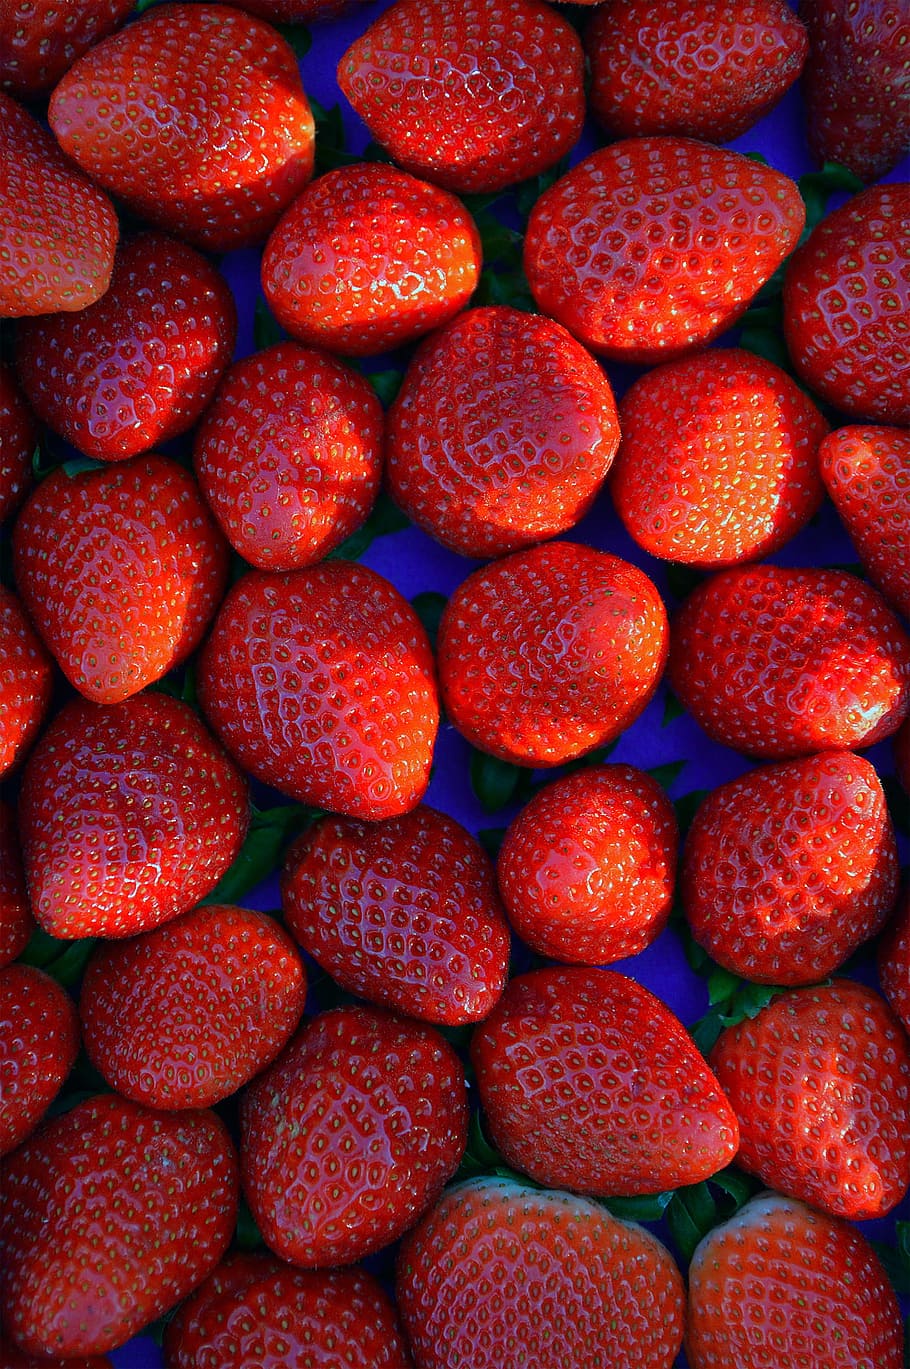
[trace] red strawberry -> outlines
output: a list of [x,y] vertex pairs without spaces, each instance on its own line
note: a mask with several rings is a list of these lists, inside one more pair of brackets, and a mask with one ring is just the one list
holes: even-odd
[[46,1126],[3,1162],[0,1219],[0,1260],[4,1268],[0,1305],[6,1328],[17,1345],[31,1353],[67,1357],[102,1353],[118,1346],[185,1297],[214,1268],[226,1250],[237,1217],[237,1162],[225,1125],[211,1112],[197,1111],[169,1114],[154,1112],[111,1094],[88,1100]]
[[79,1002],[85,1045],[91,1061],[116,1092],[153,1108],[170,1109],[210,1107],[239,1089],[276,1057],[299,1023],[307,993],[304,969],[289,937],[266,915],[231,906],[202,906],[138,938],[98,947],[87,967]]
[[30,939],[35,925],[30,912],[19,841],[12,808],[0,799],[0,968],[18,958]]
[[406,170],[459,192],[493,191],[522,181],[554,165],[578,141],[584,117],[583,52],[575,30],[539,0],[399,0],[377,18],[343,55],[337,69],[337,84],[373,135]]
[[595,1195],[648,1194],[705,1180],[728,1164],[736,1152],[738,1134],[735,1116],[690,1036],[672,1012],[643,986],[615,972],[601,969],[551,967],[513,978],[489,1018],[475,1029],[470,1052],[491,1138],[508,1162],[542,1185]]
[[50,706],[53,678],[52,662],[15,595],[0,584],[0,711],[3,721],[0,737],[0,776],[20,763],[32,745]]
[[756,559],[777,550],[808,523],[823,501],[823,489],[818,470],[817,449],[829,426],[807,395],[777,366],[740,349],[724,349],[669,362],[646,373],[627,391],[620,406],[622,440],[611,478],[611,493],[617,510],[631,536],[651,555],[703,566],[723,566]]
[[0,318],[84,309],[104,294],[111,278],[119,224],[108,197],[65,158],[51,135],[11,98],[0,91]]
[[67,678],[86,697],[100,703],[115,703],[135,694],[183,661],[197,646],[222,597],[228,573],[228,550],[190,474],[169,458],[153,455],[72,475],[59,468],[40,484],[18,517],[13,534],[14,571],[22,599]]
[[390,409],[387,472],[389,491],[408,517],[446,546],[466,556],[489,559],[568,531],[591,508],[619,444],[619,427],[610,382],[595,361],[558,323],[502,306],[468,310],[425,343],[408,369],[401,391]]
[[480,843],[455,820],[423,804],[407,814],[375,824],[344,818],[324,818],[299,837],[288,853],[281,889],[286,925],[303,947],[344,989],[386,1007],[433,1023],[457,1025],[486,1017],[501,993],[508,975],[509,935],[496,890],[493,868]]
[[21,381],[38,416],[86,455],[105,461],[120,460],[143,452],[191,428],[209,402],[233,351],[236,334],[236,309],[225,281],[203,257],[182,243],[158,233],[143,233],[120,247],[109,289],[100,301],[83,311],[23,322],[19,327],[16,360]]
[[79,1046],[79,1022],[75,1006],[66,992],[51,978],[40,970],[21,964],[11,964],[0,970],[0,1076],[3,1086],[0,1102],[0,1155],[5,1155],[21,1143],[33,1132],[65,1082],[75,1061]]
[[877,591],[846,572],[813,568],[794,569],[764,565],[724,570],[697,588],[683,604],[673,625],[668,673],[673,690],[712,738],[747,754],[770,759],[782,759],[834,748],[866,747],[895,731],[910,710],[910,638]]
[[134,936],[189,910],[214,887],[238,854],[249,822],[247,784],[188,706],[163,694],[150,692],[106,708],[80,700],[66,705],[48,729],[25,766],[20,806],[20,828],[33,913],[47,932],[61,938]]
[[0,87],[23,99],[32,99],[49,91],[81,54],[119,27],[134,6],[134,0],[68,0],[64,6],[57,0],[6,0],[0,7]]
[[2,1347],[3,1354],[2,1369],[113,1369],[112,1363],[107,1356],[96,1356],[61,1359],[57,1357],[32,1356],[5,1343]]
[[830,1213],[855,1220],[883,1215],[897,1206],[910,1185],[910,1042],[884,1000],[860,984],[841,979],[817,987],[792,989],[772,999],[757,1015],[723,1031],[709,1059],[739,1121],[741,1143],[736,1163],[772,1187]]
[[863,1369],[903,1369],[901,1315],[895,1294],[871,1246],[857,1229],[780,1195],[768,1193],[753,1198],[728,1221],[712,1230],[698,1246],[690,1266],[686,1351],[690,1369],[715,1369],[723,1364],[746,1369],[826,1369],[838,1364]]
[[703,347],[731,326],[795,245],[805,222],[805,208],[795,184],[784,175],[735,152],[670,136],[627,139],[594,152],[565,174],[537,200],[529,218],[524,250],[525,270],[538,308],[560,321],[590,349],[615,360],[655,363]]
[[792,361],[801,378],[819,395],[853,418],[888,424],[910,424],[910,387],[907,382],[908,366],[907,318],[910,313],[910,183],[868,188],[823,218],[789,262],[783,283],[784,331]]
[[910,888],[904,894],[882,940],[879,953],[879,973],[882,990],[910,1035]]
[[277,320],[294,336],[308,344],[351,356],[367,355],[398,347],[445,323],[467,303],[477,284],[481,265],[481,240],[471,215],[454,195],[383,163],[360,163],[335,169],[309,185],[283,215],[269,239],[262,260],[262,290]]
[[565,962],[598,965],[636,954],[652,942],[666,926],[673,898],[679,833],[672,804],[655,779],[630,765],[610,765],[587,768],[563,777],[543,788],[509,825],[499,856],[497,874],[509,918],[521,938],[537,953]]
[[366,520],[375,499],[381,479],[384,421],[380,403],[369,381],[336,359],[285,341],[238,362],[227,374],[197,433],[193,459],[200,485],[220,525],[236,550],[251,564],[267,570],[294,570],[321,560]]
[[799,77],[809,46],[805,27],[784,0],[743,0],[734,7],[726,0],[680,0],[666,8],[656,8],[652,0],[613,0],[599,6],[586,32],[585,44],[592,72],[591,108],[614,137],[671,134],[721,143],[736,139],[759,120]]
[[444,705],[450,720],[473,744],[505,760],[529,766],[555,766],[609,742],[638,717],[656,691],[666,660],[668,631],[664,606],[654,585],[637,567],[616,557],[579,544],[558,541],[514,554],[474,572],[452,595],[443,615],[438,642],[438,660]]
[[278,1255],[300,1265],[320,1267],[349,1263],[393,1243],[434,1202],[460,1162],[466,1144],[468,1113],[462,1064],[444,1038],[429,1027],[370,1008],[354,1006],[326,1012],[307,1025],[266,1073],[250,1086],[243,1101],[241,1155],[244,1190],[265,1241]]
[[62,147],[88,173],[145,218],[204,248],[219,251],[262,242],[284,209],[312,176],[315,127],[291,47],[270,26],[221,4],[174,4],[157,7],[82,56],[55,89],[47,117]]
[[682,1339],[686,1298],[681,1277],[667,1249],[643,1227],[617,1219],[594,1202],[564,1193],[541,1191],[507,1179],[482,1177],[454,1187],[404,1240],[398,1260],[397,1296],[418,1369],[449,1369],[469,1365],[474,1369],[590,1369],[597,1364],[616,1369],[671,1369]]
[[12,513],[22,500],[30,480],[32,458],[37,443],[38,426],[19,388],[11,368],[0,362],[0,524]]
[[210,722],[245,770],[298,800],[369,820],[396,816],[416,806],[426,791],[439,719],[431,646],[415,612],[399,592],[379,574],[354,563],[333,561],[285,575],[253,571],[234,584],[218,616],[199,661],[199,695]]

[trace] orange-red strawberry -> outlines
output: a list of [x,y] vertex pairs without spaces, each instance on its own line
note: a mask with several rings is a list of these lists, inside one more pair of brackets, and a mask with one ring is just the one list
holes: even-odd
[[0,524],[10,515],[21,501],[28,487],[32,457],[36,447],[38,432],[37,424],[19,388],[12,369],[0,362]]
[[0,968],[17,959],[29,941],[35,926],[30,912],[20,847],[13,810],[8,803],[0,800]]
[[11,964],[0,970],[0,1077],[3,1083],[0,1098],[0,1155],[5,1155],[21,1143],[33,1132],[65,1082],[73,1066],[79,1047],[79,1022],[75,1005],[63,988],[41,970],[22,964]]
[[0,87],[23,99],[33,99],[50,90],[79,56],[116,29],[134,7],[135,0],[69,0],[63,5],[57,0],[5,0],[0,7]]
[[880,944],[878,966],[882,990],[910,1035],[910,888],[902,897]]
[[52,662],[19,601],[13,593],[0,584],[0,714],[2,721],[0,732],[0,776],[21,762],[31,747],[50,707],[53,678]]

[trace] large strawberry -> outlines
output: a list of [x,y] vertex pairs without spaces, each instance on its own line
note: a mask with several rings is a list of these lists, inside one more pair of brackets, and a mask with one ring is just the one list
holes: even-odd
[[38,431],[37,424],[21,392],[11,368],[0,362],[0,524],[10,515],[21,501],[28,486],[32,459],[36,447]]
[[75,1006],[65,990],[41,970],[22,964],[14,964],[0,970],[0,1076],[3,1085],[0,1097],[0,1155],[6,1155],[32,1133],[63,1085],[73,1066],[79,1046],[79,1023]]
[[882,990],[910,1035],[910,888],[900,900],[894,916],[881,941],[879,952],[879,973]]
[[4,774],[22,761],[32,745],[45,718],[50,705],[53,680],[52,662],[16,596],[0,583],[0,714],[3,720],[0,735],[0,775]]
[[0,87],[24,100],[33,99],[50,90],[79,56],[116,29],[125,19],[134,6],[134,0],[69,0],[62,5],[56,0],[5,0],[0,7]]
[[35,926],[30,910],[18,834],[16,829],[14,811],[8,803],[0,800],[0,968],[17,959],[28,943]]

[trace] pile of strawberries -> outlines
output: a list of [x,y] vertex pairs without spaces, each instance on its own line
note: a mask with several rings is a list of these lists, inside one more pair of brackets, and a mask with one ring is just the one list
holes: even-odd
[[[150,1329],[172,1369],[667,1369],[684,1347],[690,1369],[902,1369],[907,1343],[898,1294],[910,1292],[910,898],[899,867],[910,796],[910,186],[893,175],[910,139],[909,21],[899,3],[641,0],[563,5],[537,0],[239,0],[221,3],[0,3],[0,777],[0,1363],[93,1366]],[[802,77],[810,151],[824,169],[800,181],[732,148]],[[345,10],[348,38],[336,72],[346,109],[325,110],[303,90],[309,23]],[[662,998],[684,955],[705,1014],[687,1027]],[[821,565],[807,546],[836,513],[850,565]],[[684,724],[689,760],[642,768]],[[716,786],[669,797],[690,761]],[[374,141],[355,156],[343,136],[358,117]],[[261,289],[253,326],[244,279]],[[467,824],[426,801],[438,792]]]

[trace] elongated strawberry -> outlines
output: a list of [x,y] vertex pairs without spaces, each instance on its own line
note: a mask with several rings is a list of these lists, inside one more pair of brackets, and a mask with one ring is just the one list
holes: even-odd
[[22,761],[33,744],[50,706],[53,678],[52,662],[16,596],[0,584],[0,711],[2,715],[2,729],[0,733],[0,775],[4,774]]
[[0,524],[12,513],[21,501],[28,487],[32,457],[37,443],[38,429],[35,419],[28,406],[10,367],[0,362]]
[[13,810],[9,804],[0,799],[0,968],[17,959],[29,941],[35,925],[30,912],[23,865]]
[[116,29],[125,19],[133,7],[133,0],[70,0],[63,6],[56,0],[7,0],[0,9],[0,87],[22,99],[33,99],[50,90],[80,55]]
[[65,990],[40,970],[26,965],[12,964],[0,971],[0,1074],[4,1086],[0,1098],[0,1155],[6,1154],[24,1141],[35,1129],[70,1073],[79,1048],[79,1022],[75,1006]]
[[879,973],[882,990],[907,1031],[910,1035],[910,890],[906,890],[882,939],[879,952]]

